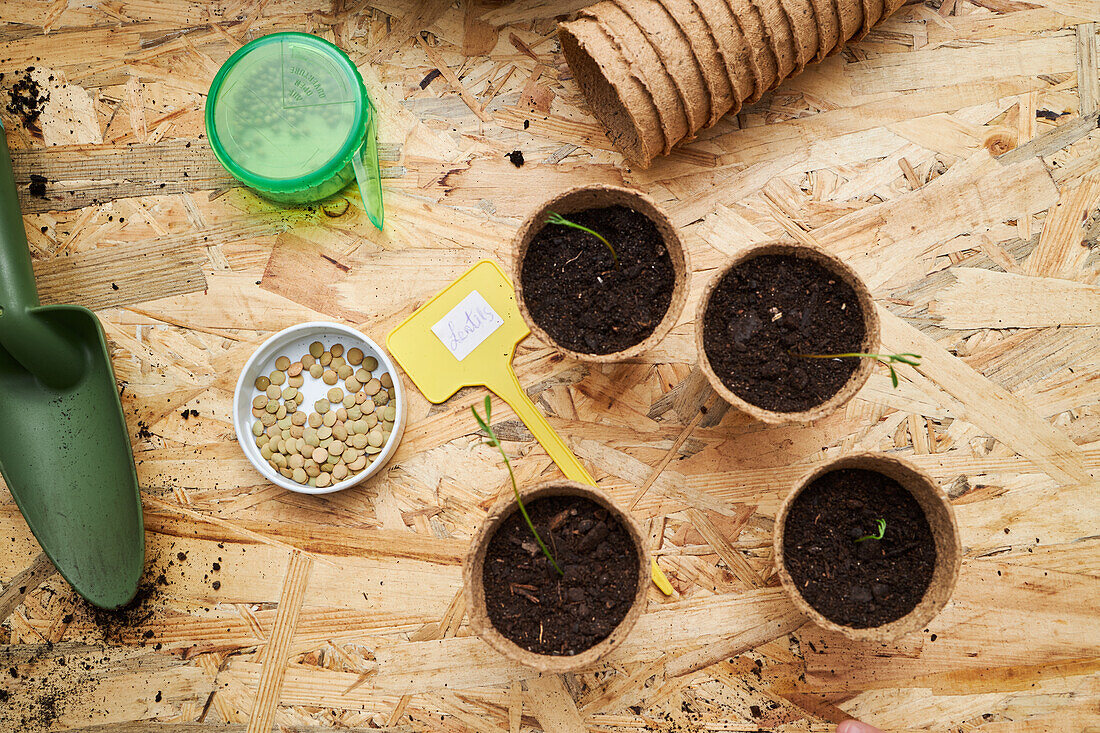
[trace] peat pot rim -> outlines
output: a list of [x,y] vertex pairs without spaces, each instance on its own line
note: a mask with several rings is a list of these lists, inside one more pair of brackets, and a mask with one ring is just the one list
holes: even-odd
[[[657,119],[657,109],[648,91],[642,86],[638,75],[631,73],[630,64],[600,18],[593,15],[582,15],[576,19],[558,24],[561,51],[591,111],[603,125],[610,140],[623,155],[643,168],[648,168],[654,157],[667,152],[663,131]],[[646,111],[652,116],[648,121],[643,119]]]
[[704,345],[705,316],[712,295],[724,278],[732,269],[749,260],[763,255],[789,255],[813,260],[831,271],[853,288],[862,311],[865,333],[860,349],[862,353],[876,353],[880,342],[880,322],[873,297],[866,285],[854,270],[842,260],[818,247],[800,243],[768,242],[751,246],[736,254],[707,285],[699,302],[695,319],[695,340],[701,368],[715,392],[734,407],[765,423],[772,424],[808,423],[828,416],[846,403],[864,386],[874,369],[874,359],[860,358],[857,368],[842,387],[827,400],[806,410],[793,412],[783,412],[765,409],[750,403],[733,392],[718,376],[712,366]]
[[586,498],[606,508],[626,528],[634,543],[638,558],[638,587],[633,603],[626,615],[609,636],[590,648],[574,656],[555,656],[535,653],[522,648],[499,632],[491,623],[486,609],[483,579],[483,568],[489,542],[501,524],[519,508],[511,494],[494,505],[473,539],[463,565],[464,594],[471,630],[494,649],[512,661],[541,672],[550,673],[574,672],[591,667],[621,644],[646,608],[648,591],[650,557],[643,532],[637,521],[598,488],[566,479],[554,479],[519,491],[526,505],[538,498],[553,496],[574,496]]
[[[594,363],[609,363],[625,361],[636,358],[657,345],[675,326],[687,301],[689,264],[688,254],[676,228],[669,217],[649,196],[635,189],[607,184],[588,184],[571,188],[557,194],[543,203],[527,217],[513,238],[513,270],[512,277],[518,309],[533,335],[566,356],[582,361]],[[649,218],[658,229],[674,268],[674,284],[672,296],[666,313],[652,333],[640,342],[623,350],[606,354],[594,354],[575,351],[558,344],[532,317],[525,302],[521,275],[523,262],[531,242],[544,225],[550,211],[565,215],[588,209],[614,206],[623,205]]]
[[[931,476],[913,464],[896,457],[874,452],[863,452],[843,456],[821,465],[799,480],[784,500],[776,516],[773,535],[773,550],[779,577],[787,593],[799,610],[817,625],[827,630],[837,632],[855,641],[890,642],[907,634],[921,631],[938,615],[952,595],[957,582],[961,566],[962,548],[954,510],[948,497]],[[793,502],[807,486],[823,475],[841,469],[864,469],[885,475],[901,484],[919,502],[931,529],[936,548],[936,562],[931,580],[920,602],[905,616],[878,627],[858,628],[843,625],[826,618],[806,601],[787,570],[783,553],[785,522]]]

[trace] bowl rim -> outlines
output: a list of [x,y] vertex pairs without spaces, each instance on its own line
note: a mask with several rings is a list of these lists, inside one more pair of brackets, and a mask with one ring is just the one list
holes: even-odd
[[[296,493],[311,495],[322,495],[344,490],[359,484],[380,472],[391,460],[401,440],[405,426],[406,410],[405,390],[400,372],[391,356],[372,339],[355,328],[330,321],[309,321],[290,326],[273,334],[256,347],[241,369],[234,391],[233,400],[233,423],[236,436],[243,453],[256,470],[272,483]],[[249,423],[250,411],[247,417],[240,410],[241,391],[253,388],[246,378],[258,360],[259,355],[272,347],[304,332],[318,330],[330,333],[336,333],[359,340],[375,351],[381,365],[392,375],[397,405],[397,418],[394,423],[395,427],[375,462],[367,469],[342,481],[323,488],[317,488],[297,483],[277,473],[266,463],[253,456],[248,446],[255,446]]]

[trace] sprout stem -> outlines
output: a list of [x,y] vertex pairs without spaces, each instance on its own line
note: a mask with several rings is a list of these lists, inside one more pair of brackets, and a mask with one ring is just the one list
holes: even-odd
[[871,358],[887,366],[890,372],[893,387],[897,389],[899,382],[893,363],[902,363],[914,366],[920,366],[921,355],[912,353],[890,354],[875,354],[856,352],[850,353],[822,354],[809,354],[793,353],[793,355],[802,358],[823,359],[846,358]]
[[559,575],[563,575],[563,572],[539,534],[532,521],[521,498],[514,473],[509,459],[500,442],[489,424],[491,412],[491,398],[486,394],[484,405],[485,409],[485,415],[484,419],[479,415],[475,407],[471,405],[471,410],[478,424],[487,434],[489,438],[486,442],[489,446],[498,448],[502,456],[508,471],[517,504],[526,523],[530,529],[543,553],[548,558]]
[[862,542],[869,539],[881,540],[884,536],[886,525],[886,520],[881,518],[880,518],[875,520],[877,527],[877,533],[865,535],[855,540],[856,543]]
[[606,238],[597,232],[590,228],[572,221],[555,212],[550,212],[545,224],[553,224],[577,229],[585,232],[595,237],[605,245],[612,255],[617,269],[619,266],[619,260],[615,249]]

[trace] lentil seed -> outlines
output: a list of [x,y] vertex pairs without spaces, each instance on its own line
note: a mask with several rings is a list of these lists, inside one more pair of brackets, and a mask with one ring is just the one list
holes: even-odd
[[[382,451],[391,434],[396,416],[392,375],[388,373],[372,376],[379,362],[356,347],[348,349],[339,343],[326,350],[320,341],[314,341],[298,362],[284,355],[275,358],[275,371],[254,381],[259,393],[252,400],[253,421],[251,427],[256,444],[265,460],[282,475],[298,483],[324,488],[352,476],[368,467]],[[314,402],[314,411],[298,410],[306,398],[302,391],[306,372],[330,387],[323,398]]]

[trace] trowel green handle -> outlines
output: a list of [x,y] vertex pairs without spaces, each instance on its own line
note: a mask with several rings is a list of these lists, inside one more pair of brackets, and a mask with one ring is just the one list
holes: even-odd
[[51,330],[42,329],[33,319],[30,310],[39,306],[39,302],[32,265],[18,199],[5,132],[0,123],[0,345],[27,370],[52,387],[60,387],[72,383],[82,373],[83,353],[79,348]]
[[11,316],[14,312],[39,305],[31,261],[28,250],[4,128],[0,123],[0,305],[3,314]]

